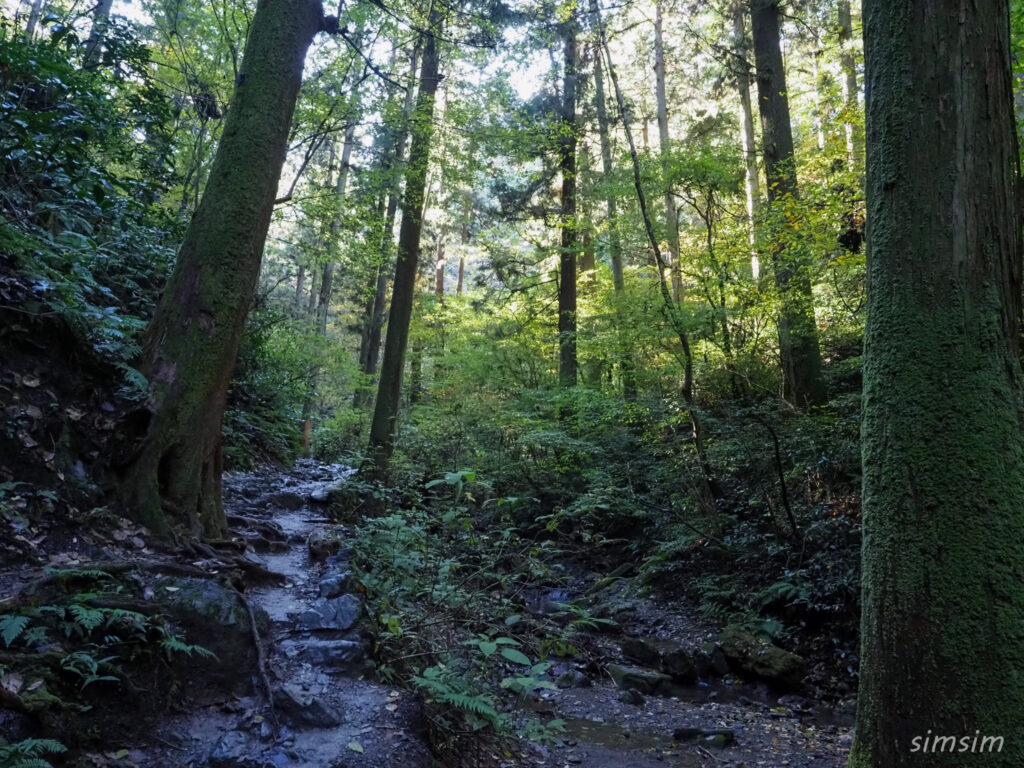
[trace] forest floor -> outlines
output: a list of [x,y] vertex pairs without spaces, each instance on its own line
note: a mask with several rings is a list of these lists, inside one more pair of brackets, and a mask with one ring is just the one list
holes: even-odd
[[[102,701],[84,719],[102,750],[80,749],[71,765],[128,768],[357,768],[415,768],[436,765],[422,703],[414,693],[376,678],[361,592],[349,575],[353,531],[332,523],[324,514],[323,500],[329,487],[352,471],[343,466],[301,461],[290,471],[267,470],[226,476],[225,495],[236,564],[241,560],[278,576],[243,588],[265,658],[260,660],[237,653],[216,663],[241,685],[232,690],[197,687],[200,695],[146,704],[126,712],[123,702],[110,701],[111,715],[104,717]],[[658,766],[835,766],[844,766],[853,717],[831,711],[826,704],[792,693],[781,696],[762,684],[744,683],[727,675],[686,685],[664,685],[646,695],[618,687],[607,670],[614,664],[637,666],[620,651],[626,635],[694,645],[718,636],[715,629],[696,620],[687,607],[612,591],[601,612],[615,616],[614,629],[590,632],[585,642],[594,665],[566,665],[575,677],[570,686],[542,691],[521,702],[521,715],[566,721],[560,741],[544,746],[513,737],[505,742],[482,741],[474,754],[461,754],[460,766],[588,766],[592,768],[644,768]],[[50,530],[31,538],[36,566],[23,562],[0,573],[3,593],[16,596],[41,577],[38,565],[75,568],[128,558],[141,567],[172,569],[173,563],[151,546],[146,531],[123,522],[108,538]],[[184,550],[171,555],[180,568],[218,569],[214,560]],[[0,731],[26,731],[23,715],[0,710]],[[144,578],[143,599],[161,599],[155,591],[180,589]],[[4,685],[24,685],[30,678],[0,671]],[[240,631],[245,640],[249,627],[227,626],[222,631]],[[200,633],[189,642],[216,642]],[[202,674],[186,667],[175,674]]]

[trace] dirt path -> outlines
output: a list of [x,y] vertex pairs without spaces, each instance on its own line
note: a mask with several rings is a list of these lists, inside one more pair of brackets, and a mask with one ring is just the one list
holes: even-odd
[[[356,625],[362,605],[345,577],[351,553],[346,532],[328,524],[319,501],[328,487],[351,471],[343,466],[300,462],[290,473],[234,474],[225,479],[226,500],[233,532],[250,541],[250,558],[287,578],[285,584],[252,590],[248,598],[266,617],[267,674],[282,730],[275,737],[263,696],[244,697],[166,720],[155,733],[156,744],[137,765],[147,768],[417,768],[436,765],[418,728],[422,718],[414,695],[373,680],[367,671],[366,645]],[[729,678],[665,690],[664,695],[628,696],[606,674],[583,676],[573,687],[545,692],[530,708],[546,717],[566,720],[566,733],[561,745],[545,747],[525,743],[519,755],[498,760],[503,767],[584,765],[590,768],[695,768],[699,766],[839,768],[845,764],[852,722],[800,697],[774,697],[763,687],[741,684]],[[633,602],[631,628],[650,635],[697,636],[705,629],[679,615],[666,615],[655,604]],[[594,636],[606,662],[624,663],[617,634]],[[324,560],[311,554],[313,548],[338,551]],[[716,740],[714,731],[729,732]]]

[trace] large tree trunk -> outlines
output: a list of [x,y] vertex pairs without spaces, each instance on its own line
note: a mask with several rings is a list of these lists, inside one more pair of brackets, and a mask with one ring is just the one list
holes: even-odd
[[560,226],[561,236],[558,302],[559,358],[559,382],[562,387],[574,387],[577,382],[577,270],[579,227],[577,221],[576,188],[577,184],[576,157],[578,130],[576,114],[577,70],[577,32],[575,18],[566,22],[564,28],[564,63],[561,126],[559,140],[559,163],[562,177]]
[[412,138],[408,165],[391,305],[377,396],[370,431],[369,454],[375,472],[384,472],[393,452],[416,280],[426,184],[432,139],[435,96],[439,79],[439,59],[435,35],[441,25],[440,12],[434,8],[431,13],[429,25],[423,32],[424,44],[419,90],[413,115]]
[[145,418],[133,420],[133,426],[145,428],[142,444],[126,469],[120,491],[129,508],[154,530],[165,533],[172,524],[182,524],[198,534],[217,535],[225,528],[221,495],[221,424],[227,390],[245,320],[256,282],[307,50],[322,21],[322,8],[316,0],[260,0],[250,28],[242,69],[203,198],[188,229],[174,269],[144,338],[140,367],[151,383]]
[[[868,303],[863,408],[863,507],[864,525],[862,650],[856,735],[850,759],[852,768],[999,766],[1013,768],[1023,765],[1024,661],[1024,419],[1017,343],[1021,310],[1021,233],[1018,209],[1018,160],[1014,126],[1006,0],[958,4],[954,13],[928,3],[867,0],[864,4],[867,98]],[[923,752],[925,736],[951,736],[973,745],[975,737],[1000,737],[1001,752]]]
[[741,143],[744,156],[746,204],[748,227],[748,238],[751,250],[751,275],[756,281],[760,275],[759,258],[755,247],[756,233],[755,228],[756,216],[761,204],[761,198],[750,87],[750,78],[748,64],[748,45],[745,27],[745,18],[747,11],[746,0],[737,0],[733,12],[733,26],[734,44],[737,52],[736,75],[741,111]]
[[663,35],[662,0],[655,0],[655,66],[657,117],[664,189],[664,201],[666,228],[666,238],[668,243],[671,262],[671,280],[673,299],[679,303],[681,296],[681,274],[678,223],[678,218],[674,199],[672,166],[670,157],[671,149],[668,120],[666,77],[666,67]]
[[[751,0],[752,25],[765,165],[769,201],[777,210],[798,193],[792,133],[785,76],[780,45],[779,0]],[[826,400],[808,264],[804,255],[791,245],[777,248],[772,256],[772,266],[781,301],[778,326],[784,398],[799,405],[821,404]]]

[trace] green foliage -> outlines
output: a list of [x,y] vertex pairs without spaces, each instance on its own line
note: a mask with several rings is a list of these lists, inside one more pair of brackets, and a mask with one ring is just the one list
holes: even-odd
[[65,746],[59,742],[51,739],[26,739],[13,743],[9,743],[0,736],[0,767],[5,768],[54,768],[45,755],[58,755],[66,752]]

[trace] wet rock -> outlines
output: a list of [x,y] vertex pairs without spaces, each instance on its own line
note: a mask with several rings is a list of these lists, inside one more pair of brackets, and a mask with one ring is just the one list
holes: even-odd
[[325,563],[329,568],[346,569],[353,558],[355,554],[354,548],[350,547],[343,547],[337,551],[337,553],[326,558]]
[[634,689],[643,694],[654,695],[667,690],[670,680],[668,675],[637,667],[630,667],[612,664],[608,668],[609,673],[620,688],[627,689]]
[[361,602],[355,595],[348,594],[328,600],[320,599],[311,608],[300,615],[299,620],[303,627],[307,629],[341,630],[342,631],[350,629],[357,623],[361,612]]
[[288,683],[281,686],[274,692],[274,703],[279,712],[294,724],[325,728],[339,725],[345,720],[340,709],[325,698],[308,691],[300,685]]
[[248,768],[253,765],[249,757],[256,745],[254,740],[246,733],[239,731],[229,731],[217,743],[207,761],[208,768]]
[[260,499],[261,504],[292,511],[300,509],[304,505],[305,501],[304,497],[293,491],[282,490],[267,494]]
[[362,663],[366,657],[366,652],[362,643],[357,640],[330,640],[310,639],[302,641],[286,641],[281,644],[281,650],[290,658],[296,658],[317,668],[336,669],[349,669]]
[[680,647],[665,654],[662,658],[662,669],[676,681],[682,683],[692,683],[698,680],[698,673],[694,655],[685,649]]
[[722,677],[730,673],[730,668],[729,663],[726,656],[721,648],[715,648],[711,653],[710,659],[711,671],[717,676]]
[[628,660],[649,667],[660,667],[662,663],[662,653],[652,640],[636,637],[631,637],[623,640],[620,646],[623,656]]
[[583,672],[574,666],[567,664],[560,664],[550,671],[555,677],[555,683],[558,688],[565,689],[576,687],[582,687],[589,684],[589,680]]
[[639,692],[636,689],[630,688],[621,693],[618,698],[621,702],[637,706],[641,706],[644,704],[645,700],[644,696]]
[[708,678],[712,673],[711,655],[706,650],[699,650],[695,652],[693,657],[695,670],[699,678]]
[[341,548],[343,543],[340,534],[336,531],[324,528],[317,528],[310,533],[307,541],[310,557],[315,560],[322,560],[338,552]]
[[347,590],[350,574],[347,570],[339,573],[331,573],[319,581],[319,591],[320,597],[327,599],[335,598],[344,594]]
[[708,748],[724,749],[737,741],[735,732],[729,729],[706,729],[698,727],[682,727],[675,730],[673,736],[674,740],[680,742],[694,742],[701,746]]
[[804,670],[804,660],[799,656],[767,643],[762,642],[751,633],[735,625],[730,625],[723,630],[719,642],[720,648],[731,666],[744,673],[784,688],[798,688],[801,682]]

